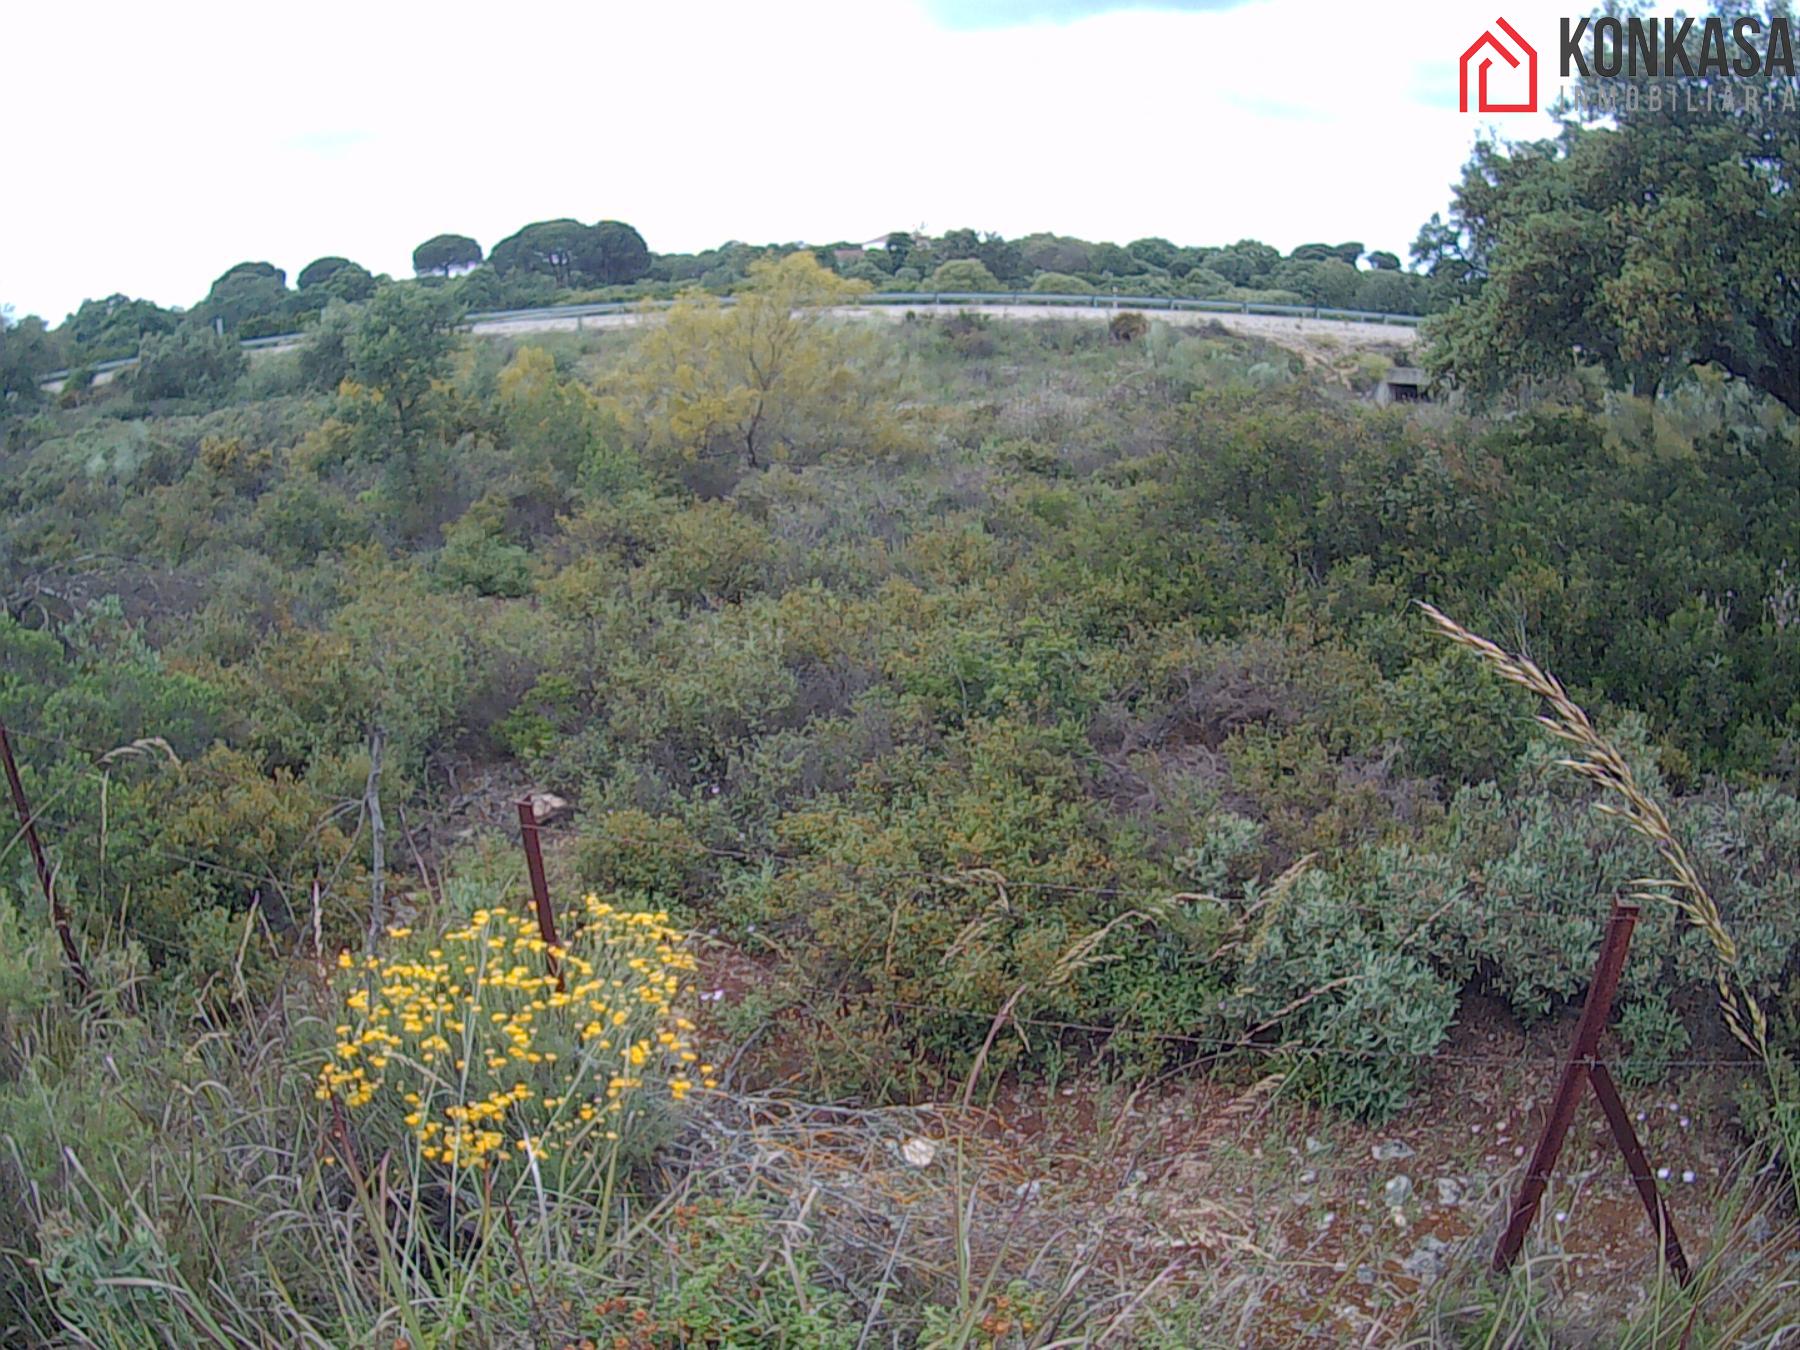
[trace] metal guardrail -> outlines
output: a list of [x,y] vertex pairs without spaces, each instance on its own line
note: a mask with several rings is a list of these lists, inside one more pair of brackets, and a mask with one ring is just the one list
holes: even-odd
[[[847,303],[846,307],[897,305],[988,305],[1123,309],[1256,314],[1415,327],[1425,316],[1263,302],[1160,296],[1136,296],[1107,293],[1077,294],[1016,291],[1012,292],[872,292]],[[648,307],[661,308],[675,303],[671,300],[641,300],[475,312],[466,315],[468,325],[539,318],[582,318],[624,313]],[[735,303],[735,296],[718,297],[723,304]]]
[[[1109,293],[1077,294],[1017,291],[1013,292],[870,292],[844,307],[910,305],[963,307],[989,305],[1021,307],[1037,305],[1053,307],[1258,315],[1413,327],[1425,316],[1258,302],[1163,296],[1134,296]],[[465,316],[464,326],[471,331],[483,324],[547,319],[580,319],[670,307],[674,300],[638,300],[472,312]],[[304,340],[305,331],[243,339],[239,345],[246,350],[274,348]],[[136,365],[138,358],[129,356],[82,367],[95,375]],[[66,380],[73,371],[65,369],[43,375],[42,384]],[[735,304],[736,296],[716,297],[725,305]]]

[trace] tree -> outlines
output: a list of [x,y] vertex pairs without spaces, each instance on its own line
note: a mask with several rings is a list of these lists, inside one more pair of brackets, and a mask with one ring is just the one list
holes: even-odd
[[351,303],[361,303],[373,295],[377,284],[372,274],[359,264],[341,257],[324,257],[310,264],[299,273],[297,280],[299,291],[322,291],[325,295]]
[[897,231],[886,235],[885,249],[891,260],[895,270],[905,266],[915,244],[913,234],[903,231]]
[[315,260],[302,269],[296,278],[296,284],[299,289],[304,290],[320,285],[339,270],[356,265],[346,258],[335,256],[326,256]]
[[65,321],[58,331],[68,345],[71,362],[89,362],[123,358],[136,355],[144,335],[171,333],[181,322],[178,314],[161,308],[150,301],[115,294],[102,300],[84,300],[78,310]]
[[637,230],[628,224],[619,221],[603,220],[589,228],[579,250],[578,265],[589,280],[603,285],[623,285],[638,280],[649,272],[651,259],[645,242]]
[[391,283],[379,289],[368,304],[346,346],[350,377],[367,397],[390,411],[403,446],[412,445],[423,426],[422,408],[435,383],[445,376],[463,315],[459,302],[443,290]]
[[980,237],[976,230],[965,228],[946,231],[938,241],[937,250],[940,258],[946,261],[951,260],[977,257],[980,249]]
[[1428,284],[1423,277],[1395,269],[1382,268],[1362,273],[1351,307],[1369,312],[1418,314],[1428,306]]
[[1027,236],[1018,241],[1027,265],[1034,271],[1049,271],[1073,274],[1082,274],[1093,270],[1090,246],[1082,240],[1041,233]]
[[1008,241],[998,234],[988,234],[980,241],[976,257],[995,277],[1004,282],[1022,281],[1030,275],[1031,270],[1025,261],[1022,250],[1016,242]]
[[1247,239],[1211,254],[1205,259],[1205,265],[1223,277],[1232,285],[1243,287],[1259,284],[1281,259],[1278,250],[1259,241]]
[[575,280],[587,230],[579,221],[564,218],[530,224],[495,245],[489,257],[490,264],[503,275],[517,271],[533,272],[550,277],[560,287],[568,287]]
[[1065,273],[1041,272],[1033,280],[1029,289],[1036,293],[1087,295],[1093,294],[1097,291],[1093,284],[1080,277]]
[[[1470,241],[1458,224],[1445,221],[1440,213],[1435,214],[1424,224],[1409,251],[1414,264],[1430,281],[1434,295],[1444,305],[1472,296],[1479,288],[1484,275],[1483,263],[1470,255]],[[1477,155],[1484,147],[1477,145]]]
[[647,459],[675,469],[733,459],[752,469],[774,461],[804,461],[834,447],[877,440],[887,404],[878,382],[859,376],[855,369],[867,346],[867,331],[832,324],[822,311],[864,293],[867,288],[821,268],[809,252],[753,263],[748,284],[731,306],[694,291],[679,299],[665,320],[647,333],[612,389],[644,444]]
[[652,261],[641,235],[630,225],[616,221],[602,221],[590,227],[568,218],[531,224],[494,246],[489,261],[502,275],[522,270],[551,277],[560,288],[585,284],[611,285],[627,284],[648,274]]
[[9,307],[0,307],[0,411],[14,406],[34,404],[40,399],[42,377],[57,366],[54,344],[43,320],[35,315],[19,320],[13,320]]
[[1167,239],[1159,237],[1148,237],[1133,241],[1126,246],[1127,251],[1144,263],[1163,270],[1170,270],[1181,251]]
[[455,280],[452,288],[466,310],[473,311],[497,308],[505,305],[508,286],[491,266],[478,268]]
[[[1415,247],[1437,272],[1463,272],[1464,297],[1431,325],[1433,367],[1476,393],[1490,393],[1521,377],[1562,375],[1579,363],[1594,364],[1640,393],[1653,393],[1670,373],[1687,365],[1712,364],[1800,414],[1800,202],[1792,188],[1800,145],[1800,119],[1791,78],[1765,69],[1772,11],[1757,34],[1745,32],[1765,71],[1731,77],[1732,95],[1721,103],[1716,76],[1582,78],[1555,140],[1510,147],[1480,144],[1456,190],[1450,222],[1432,221]],[[1686,49],[1690,65],[1704,70],[1697,30]],[[1726,6],[1726,23],[1757,11],[1736,3]]]
[[202,323],[218,323],[228,332],[242,332],[245,337],[280,330],[291,294],[286,288],[286,272],[266,262],[245,262],[236,265],[215,280],[205,300],[196,308],[195,315]]
[[1212,298],[1223,295],[1230,287],[1230,282],[1209,267],[1196,265],[1174,274],[1180,277],[1180,293],[1198,298]]
[[470,269],[479,265],[483,260],[483,251],[476,240],[467,236],[446,233],[435,236],[422,243],[413,251],[412,262],[415,274],[421,276],[435,274],[447,277],[454,271]]
[[1386,251],[1375,251],[1367,254],[1367,261],[1371,269],[1379,271],[1398,271],[1401,267],[1401,261],[1394,253]]
[[1146,266],[1140,259],[1118,245],[1108,242],[1093,244],[1090,250],[1090,272],[1120,277],[1140,275],[1146,271]]
[[1000,289],[999,282],[988,268],[975,258],[961,258],[944,262],[933,272],[928,285],[929,290],[944,292],[988,292]]
[[327,393],[335,391],[350,372],[349,348],[356,332],[359,320],[356,312],[348,304],[334,299],[324,307],[318,322],[301,348],[298,357],[302,382],[306,387]]
[[168,335],[148,335],[142,341],[137,365],[130,374],[133,397],[140,402],[184,398],[212,401],[224,398],[247,367],[247,357],[236,338],[218,334],[203,324],[185,323]]
[[1286,261],[1277,266],[1269,277],[1269,283],[1273,288],[1293,291],[1310,304],[1338,308],[1348,307],[1355,297],[1361,276],[1354,268],[1334,258],[1316,261]]

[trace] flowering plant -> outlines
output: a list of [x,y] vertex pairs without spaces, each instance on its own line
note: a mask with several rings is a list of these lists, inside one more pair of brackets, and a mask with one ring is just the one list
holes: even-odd
[[465,923],[429,940],[402,926],[389,929],[389,956],[339,957],[335,984],[345,1016],[315,1092],[355,1113],[359,1136],[380,1141],[403,1140],[417,1169],[483,1173],[483,1190],[520,1183],[528,1173],[540,1190],[580,1187],[604,1171],[609,1185],[619,1154],[659,1102],[680,1102],[698,1085],[716,1085],[689,1040],[693,1024],[679,1013],[696,962],[665,914],[616,908],[589,894],[563,944],[546,944],[531,917],[511,910],[477,908]]

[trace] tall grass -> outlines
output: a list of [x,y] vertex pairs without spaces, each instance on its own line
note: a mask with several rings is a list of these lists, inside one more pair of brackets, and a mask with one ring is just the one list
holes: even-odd
[[1526,656],[1513,654],[1471,632],[1429,604],[1420,607],[1444,637],[1470,651],[1500,677],[1538,696],[1545,706],[1536,720],[1573,751],[1560,765],[1599,787],[1605,797],[1595,807],[1648,840],[1669,871],[1666,876],[1636,879],[1632,898],[1645,903],[1670,905],[1711,943],[1716,960],[1715,978],[1722,1018],[1731,1035],[1754,1053],[1762,1063],[1771,1102],[1770,1119],[1796,1202],[1800,1204],[1800,1076],[1790,1058],[1770,1043],[1767,1018],[1757,999],[1738,977],[1738,945],[1662,805],[1644,790],[1623,754],[1595,728],[1586,711],[1569,697],[1561,682]]

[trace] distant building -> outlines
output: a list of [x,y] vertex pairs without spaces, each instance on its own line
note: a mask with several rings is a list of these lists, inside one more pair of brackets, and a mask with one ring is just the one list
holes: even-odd
[[1378,404],[1431,402],[1429,373],[1419,368],[1410,366],[1393,366],[1377,385],[1373,393],[1373,399]]

